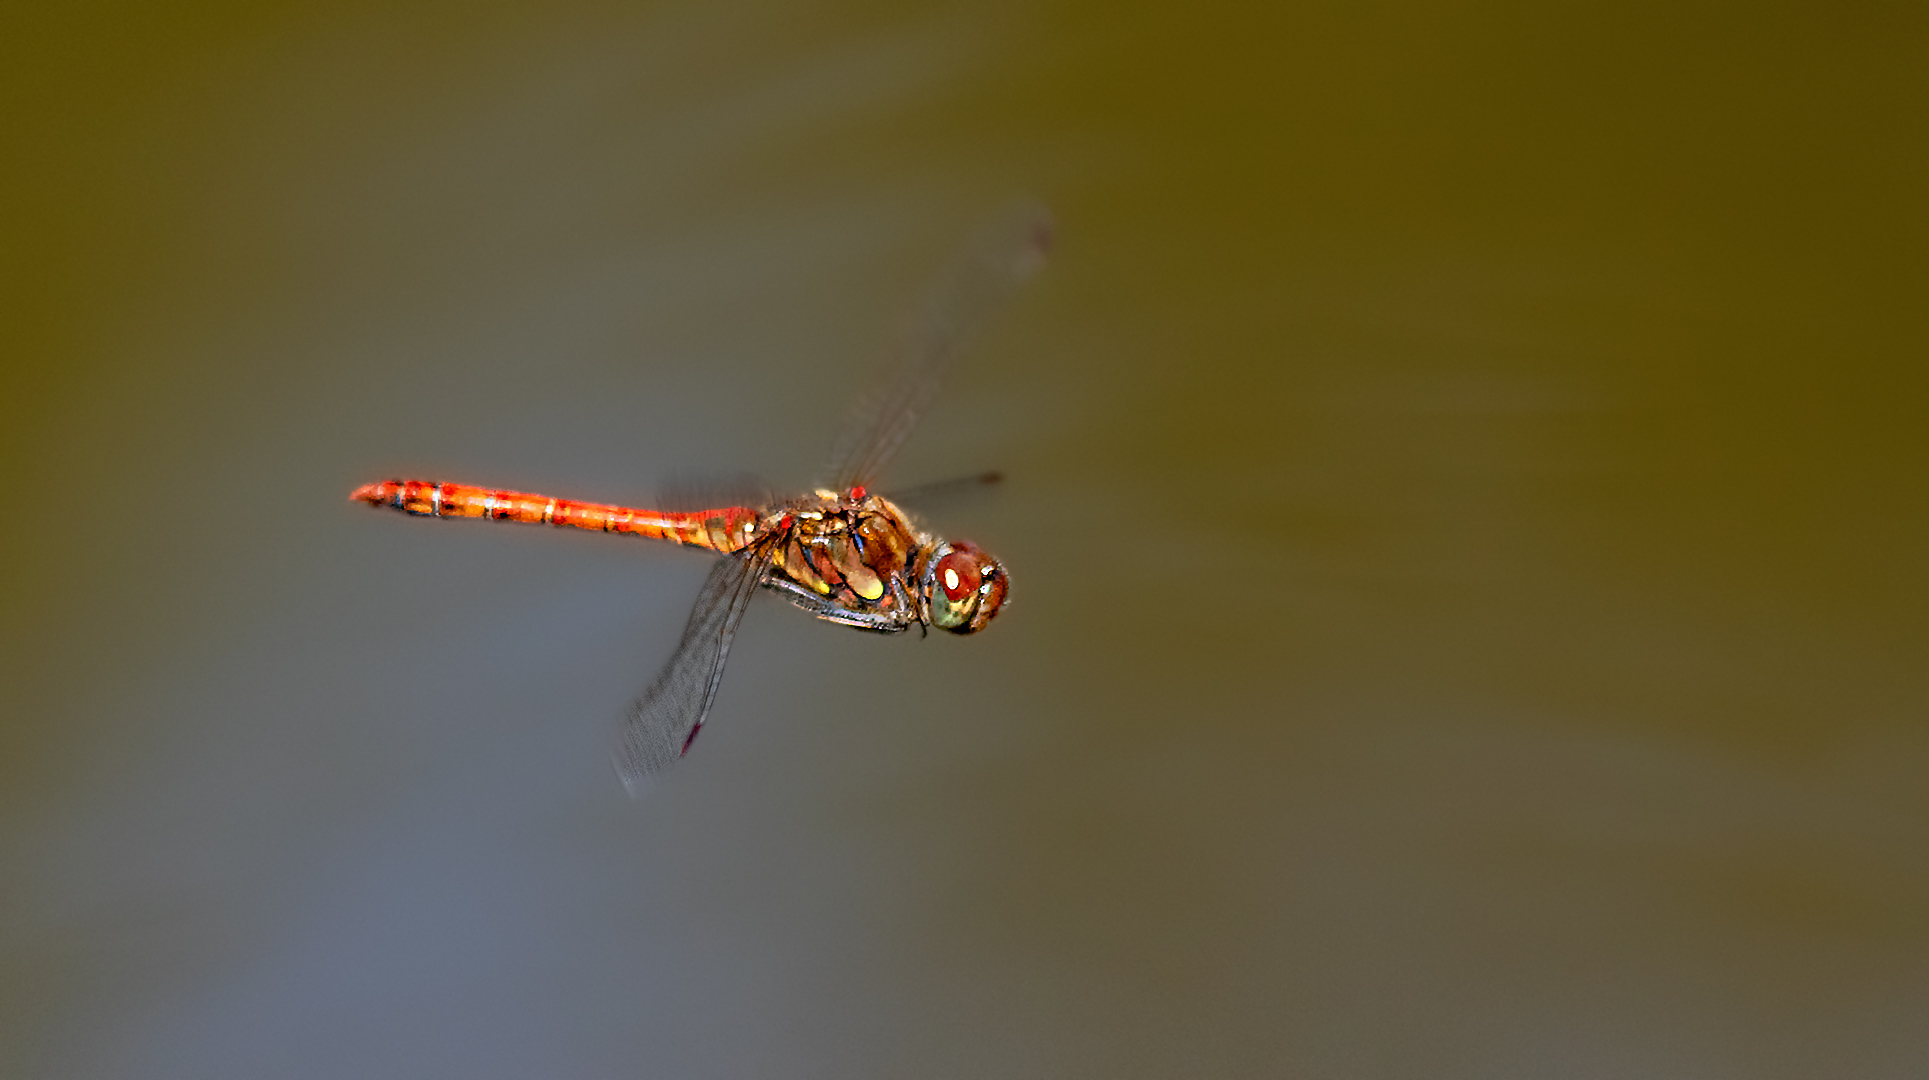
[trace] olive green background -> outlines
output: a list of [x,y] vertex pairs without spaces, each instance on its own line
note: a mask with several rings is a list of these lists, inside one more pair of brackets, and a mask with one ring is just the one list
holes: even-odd
[[[0,13],[0,432],[8,518],[0,553],[0,1075],[30,1077],[1913,1077],[1929,1071],[1929,522],[1926,12],[1922,5],[804,4],[34,4]],[[805,486],[926,275],[991,211],[1024,197],[1050,204],[1062,229],[1054,262],[962,367],[891,476],[906,484],[999,467],[1004,486],[928,508],[931,525],[999,552],[1014,577],[1011,607],[978,638],[867,638],[762,599],[750,613],[705,738],[658,792],[628,802],[605,757],[610,724],[671,648],[705,562],[613,538],[378,515],[344,501],[355,484],[402,474],[612,501],[645,500],[665,476],[756,471],[783,487]]]

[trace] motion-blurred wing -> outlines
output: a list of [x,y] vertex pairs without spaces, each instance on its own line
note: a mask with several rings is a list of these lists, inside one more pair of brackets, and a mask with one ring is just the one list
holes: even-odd
[[937,391],[945,370],[1007,303],[1018,286],[1032,276],[1042,264],[1052,240],[1053,222],[1044,207],[1029,203],[1004,214],[983,231],[955,263],[934,281],[896,349],[896,364],[836,447],[829,476],[833,489],[842,492],[856,485],[870,485],[898,450]]
[[734,506],[764,508],[774,505],[778,500],[777,493],[758,476],[748,473],[720,473],[674,472],[664,477],[658,487],[652,508],[672,512],[694,512]]
[[754,592],[764,579],[774,547],[761,545],[718,560],[704,583],[676,651],[650,686],[628,709],[614,757],[620,777],[633,797],[649,789],[654,777],[685,754],[702,725],[717,692],[734,634]]

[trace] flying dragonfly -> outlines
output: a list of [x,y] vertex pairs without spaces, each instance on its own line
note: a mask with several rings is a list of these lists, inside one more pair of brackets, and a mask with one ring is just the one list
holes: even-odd
[[865,630],[895,634],[916,626],[969,635],[983,629],[1006,603],[1010,580],[1002,563],[974,544],[926,533],[894,502],[871,489],[935,396],[945,371],[1042,264],[1053,240],[1052,218],[1040,207],[1028,206],[1006,214],[987,228],[933,281],[869,401],[839,439],[828,470],[830,485],[796,497],[696,510],[643,509],[437,481],[392,479],[359,487],[350,498],[423,517],[474,518],[574,528],[652,538],[718,553],[672,657],[627,711],[613,756],[620,778],[634,796],[688,752],[711,709],[738,624],[758,587],[769,588],[818,618]]

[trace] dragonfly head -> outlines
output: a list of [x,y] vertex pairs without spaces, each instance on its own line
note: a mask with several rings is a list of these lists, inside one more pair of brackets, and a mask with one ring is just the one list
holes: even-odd
[[920,599],[926,619],[933,626],[959,634],[970,634],[982,629],[997,613],[1007,597],[1008,578],[1001,564],[990,555],[971,543],[959,541],[932,544],[919,553],[918,572]]

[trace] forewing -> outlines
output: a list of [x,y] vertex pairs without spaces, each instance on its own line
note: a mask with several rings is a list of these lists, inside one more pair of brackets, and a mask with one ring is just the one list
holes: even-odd
[[688,749],[702,725],[717,692],[734,634],[751,598],[765,576],[773,547],[763,545],[717,560],[699,594],[677,649],[649,687],[628,709],[614,756],[619,775],[633,797],[649,789],[655,776],[679,759]]
[[946,370],[1008,302],[1017,287],[1038,271],[1051,244],[1053,221],[1044,207],[1028,203],[1007,212],[982,231],[961,257],[935,279],[896,347],[894,365],[836,446],[829,477],[835,491],[872,483],[901,446],[936,393]]

